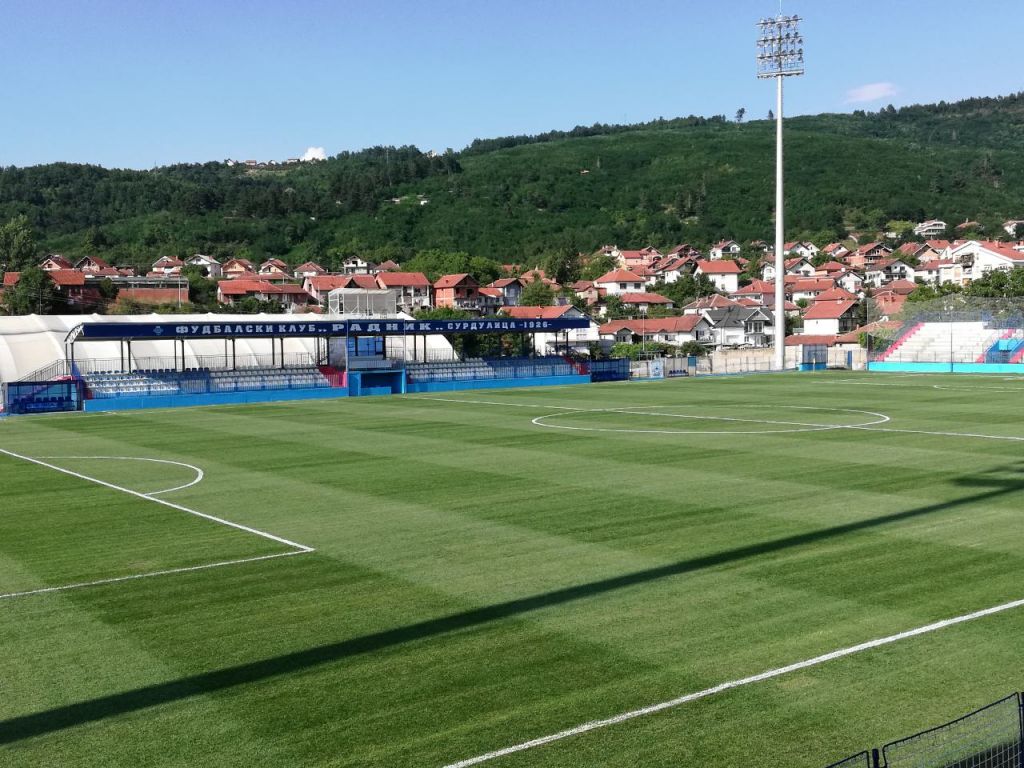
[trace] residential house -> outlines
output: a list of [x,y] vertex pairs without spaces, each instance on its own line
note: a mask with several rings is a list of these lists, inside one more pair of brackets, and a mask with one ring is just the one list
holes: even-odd
[[913,280],[914,274],[914,269],[904,262],[898,259],[881,258],[877,260],[865,270],[865,283],[869,286],[877,288],[894,280]]
[[[57,303],[63,313],[69,313],[95,311],[102,307],[103,302],[97,287],[87,285],[85,273],[71,268],[45,270],[48,277],[52,283],[53,292]],[[20,280],[20,272],[5,272],[3,276],[3,286],[5,290],[18,284]]]
[[913,231],[915,235],[926,238],[933,238],[943,234],[947,228],[947,223],[939,220],[927,220],[916,225]]
[[795,303],[802,301],[813,302],[819,294],[832,289],[835,285],[835,281],[830,278],[823,277],[805,278],[796,277],[795,279],[786,279],[786,292]]
[[164,256],[154,262],[149,273],[155,275],[180,275],[184,262],[173,256]]
[[819,249],[812,243],[808,241],[803,241],[799,242],[793,242],[785,243],[783,254],[800,256],[809,260],[819,253]]
[[697,260],[694,256],[681,256],[679,257],[667,257],[660,262],[658,266],[658,277],[667,284],[673,283],[679,280],[681,276],[692,274]]
[[835,335],[853,330],[856,326],[856,312],[859,302],[840,299],[832,301],[816,301],[804,314],[804,323],[802,334],[817,335]]
[[683,307],[683,311],[684,315],[691,314],[701,314],[703,311],[711,309],[724,309],[743,306],[738,302],[718,294],[713,294],[709,296],[699,298]]
[[963,266],[965,276],[973,280],[979,279],[995,270],[1007,271],[1015,268],[1024,267],[1024,253],[1007,244],[993,241],[972,241],[962,243],[951,248],[950,253],[951,258]]
[[74,268],[76,270],[91,275],[99,275],[111,277],[119,275],[117,268],[112,267],[104,260],[95,256],[86,256],[75,263]]
[[49,272],[60,270],[72,270],[76,267],[67,259],[59,254],[52,254],[44,259],[39,265],[39,268],[44,271]]
[[537,332],[533,334],[535,352],[540,355],[555,355],[570,352],[581,354],[589,354],[592,345],[600,341],[599,326],[595,321],[572,305],[559,306],[526,306],[504,307],[500,309],[500,313],[514,319],[527,320],[586,319],[590,322],[586,328],[565,330],[553,332]]
[[728,347],[755,346],[759,347],[768,345],[773,337],[774,330],[773,317],[771,312],[762,307],[749,308],[740,306],[721,309],[710,309],[702,312],[710,327],[705,332],[702,328],[697,334],[697,341],[719,348]]
[[229,279],[233,279],[245,277],[255,277],[255,267],[253,263],[247,259],[241,258],[233,258],[225,262],[222,268],[223,276]]
[[727,260],[714,261],[698,260],[695,265],[694,275],[706,275],[715,286],[717,290],[727,293],[735,292],[738,288],[738,281],[742,270],[736,262]]
[[608,347],[615,343],[662,343],[680,347],[687,342],[696,341],[698,334],[705,335],[710,331],[711,326],[705,317],[699,313],[677,317],[655,318],[642,318],[611,321],[600,326],[599,333],[603,347]]
[[835,278],[835,283],[850,292],[858,295],[862,292],[864,284],[864,280],[857,272],[849,271]]
[[649,246],[639,250],[618,250],[615,255],[621,268],[630,271],[640,267],[650,267],[653,263],[662,258],[662,254],[653,247]]
[[1003,223],[1003,228],[1006,233],[1012,237],[1017,237],[1019,232],[1024,233],[1024,220],[1015,220],[1011,219]]
[[272,281],[286,281],[292,279],[288,265],[282,260],[276,258],[272,258],[263,262],[259,267],[258,274],[260,279]]
[[519,279],[514,277],[508,278],[500,278],[490,283],[487,287],[493,289],[497,289],[500,293],[502,301],[502,306],[510,307],[519,305],[521,296],[524,286],[523,282]]
[[871,265],[873,265],[876,260],[887,257],[892,253],[892,249],[880,242],[872,242],[860,247],[854,252],[847,255],[845,259],[846,264],[854,269],[862,270]]
[[204,254],[194,254],[184,260],[186,265],[199,267],[205,276],[211,279],[217,279],[223,276],[223,271],[221,263],[215,258]]
[[624,309],[629,310],[634,310],[642,314],[647,314],[651,307],[659,307],[663,309],[672,309],[673,305],[671,300],[659,294],[651,292],[642,292],[638,293],[626,293],[619,296]]
[[945,283],[951,283],[960,285],[964,284],[964,272],[963,265],[952,259],[935,259],[928,261],[921,262],[914,270],[915,279],[930,285],[939,285]]
[[606,289],[599,289],[593,281],[580,280],[573,283],[571,287],[576,296],[580,297],[586,301],[587,306],[593,306],[602,302],[607,294]]
[[272,282],[268,280],[242,278],[221,280],[218,284],[218,302],[230,305],[247,297],[251,297],[261,301],[272,301],[280,303],[286,311],[293,312],[300,309],[304,311],[308,305],[311,297],[302,286],[291,284],[281,284]]
[[350,275],[361,274],[376,274],[379,270],[378,265],[374,263],[367,261],[358,256],[353,255],[345,259],[342,264],[342,273]]
[[314,277],[329,273],[326,269],[317,263],[311,261],[307,261],[294,269],[293,274],[294,279],[303,280],[310,277]]
[[836,241],[825,246],[820,252],[834,260],[840,260],[847,256],[851,251],[842,243]]
[[[814,276],[816,269],[807,257],[799,256],[784,261],[785,275],[798,275],[804,277]],[[762,269],[762,276],[763,280],[771,282],[775,280],[775,265],[773,261],[765,263]]]
[[433,284],[435,306],[439,308],[444,307],[469,311],[479,311],[481,307],[479,284],[474,277],[466,273],[444,275]]
[[596,279],[594,283],[597,288],[605,290],[608,296],[615,296],[631,292],[642,292],[646,290],[646,282],[644,278],[631,271],[618,269],[607,273]]
[[421,272],[380,272],[375,277],[376,283],[379,288],[395,291],[397,299],[397,307],[400,311],[412,314],[418,310],[429,309],[432,305],[430,280]]
[[709,251],[709,260],[719,260],[729,258],[735,258],[741,254],[741,246],[733,240],[724,240],[715,244]]
[[326,303],[330,292],[339,288],[356,289],[366,291],[381,290],[374,275],[357,274],[355,275],[322,275],[306,278],[302,286],[304,290],[314,301],[322,306]]

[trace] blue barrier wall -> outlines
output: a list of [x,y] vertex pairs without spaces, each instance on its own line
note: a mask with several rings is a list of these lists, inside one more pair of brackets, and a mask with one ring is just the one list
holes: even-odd
[[350,396],[360,396],[402,394],[406,391],[406,378],[404,370],[390,370],[384,371],[372,370],[348,371],[348,388]]
[[906,372],[929,373],[962,373],[985,374],[1009,374],[1020,375],[1024,374],[1024,364],[954,363],[868,362],[868,370],[875,372]]
[[348,390],[344,388],[315,388],[317,389],[262,390],[184,395],[122,396],[119,397],[84,401],[84,410],[90,412],[215,405],[244,404],[262,402],[270,402],[317,399],[329,399],[348,396]]
[[407,392],[414,393],[441,392],[472,389],[490,389],[562,385],[591,383],[590,375],[572,375],[568,376],[534,377],[530,378],[458,380],[431,382],[415,382],[407,384]]

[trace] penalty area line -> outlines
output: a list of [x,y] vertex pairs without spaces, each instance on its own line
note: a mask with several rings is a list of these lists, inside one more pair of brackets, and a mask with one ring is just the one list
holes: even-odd
[[193,572],[229,566],[238,565],[298,555],[307,554],[308,551],[294,550],[292,551],[232,560],[147,572],[59,586],[41,588],[30,590],[0,594],[0,600],[44,594],[91,587],[95,587],[129,581],[169,575]]
[[676,698],[602,719],[590,721],[565,730],[448,764],[442,768],[467,768],[502,757],[531,749],[638,718],[672,709],[688,703],[731,690],[785,675],[849,656],[1024,606],[1024,598],[933,623],[837,650],[747,677],[722,683],[713,687],[680,696]]
[[139,498],[146,500],[198,517],[229,527],[233,528],[279,543],[304,553],[314,551],[313,548],[258,529],[201,512],[170,501],[137,491],[61,467],[39,459],[16,453],[6,449],[0,448],[0,454],[5,455],[54,470],[58,472]]

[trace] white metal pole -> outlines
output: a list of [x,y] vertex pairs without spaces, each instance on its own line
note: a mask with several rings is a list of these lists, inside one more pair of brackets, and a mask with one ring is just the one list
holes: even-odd
[[783,156],[783,82],[784,78],[781,74],[776,77],[777,81],[776,172],[776,195],[775,214],[776,222],[775,245],[775,322],[774,345],[774,370],[783,371],[785,364],[785,347],[784,252],[784,194],[783,189],[784,179]]

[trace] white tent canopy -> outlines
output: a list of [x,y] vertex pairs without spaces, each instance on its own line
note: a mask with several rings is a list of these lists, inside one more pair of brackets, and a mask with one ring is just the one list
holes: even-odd
[[[325,316],[318,314],[261,315],[208,313],[183,315],[37,315],[0,317],[0,382],[16,381],[39,369],[65,359],[65,339],[76,326],[91,322],[132,324],[174,321],[180,323],[218,322],[222,323],[283,322],[321,321]],[[181,342],[169,339],[133,341],[131,345],[131,367],[139,367],[139,362],[159,358],[174,359],[176,342],[180,359]],[[200,358],[231,355],[230,343],[222,339],[186,339],[184,366],[198,368]],[[90,341],[75,343],[75,361],[120,361],[124,347],[117,341]],[[280,357],[282,340],[239,338],[234,343],[233,355],[240,361],[258,356],[269,358],[273,348]],[[316,338],[288,338],[283,340],[283,351],[287,359],[316,355]],[[450,352],[451,348],[443,336],[429,336],[425,346],[429,353]],[[403,357],[404,344],[393,344],[392,356]],[[406,319],[412,319],[409,315],[399,314]],[[407,355],[412,355],[411,343]]]

